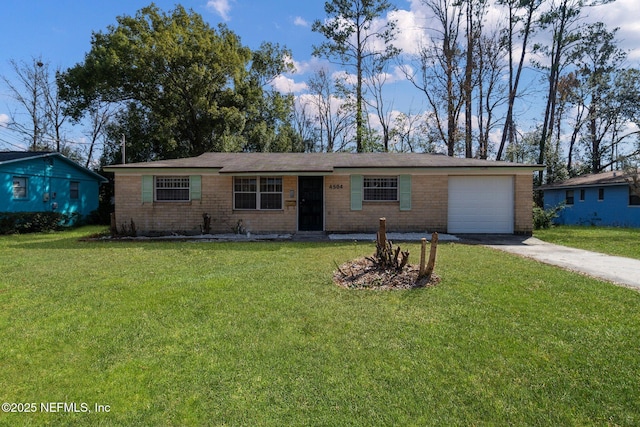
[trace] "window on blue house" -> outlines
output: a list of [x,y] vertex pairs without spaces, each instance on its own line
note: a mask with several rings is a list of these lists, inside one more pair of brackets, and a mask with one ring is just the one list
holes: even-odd
[[581,189],[580,192],[579,199],[580,201],[584,201],[585,199],[585,189]]
[[70,183],[69,196],[71,200],[75,200],[79,199],[79,182],[75,181],[71,181]]
[[637,191],[636,193],[630,185],[629,190],[629,205],[634,206],[640,206],[640,193],[640,189],[635,190]]
[[13,177],[13,199],[27,199],[27,187],[28,179],[25,177]]
[[599,188],[598,191],[598,201],[603,201],[604,199],[604,188]]
[[574,190],[566,190],[565,197],[565,204],[568,205],[573,205],[574,203]]

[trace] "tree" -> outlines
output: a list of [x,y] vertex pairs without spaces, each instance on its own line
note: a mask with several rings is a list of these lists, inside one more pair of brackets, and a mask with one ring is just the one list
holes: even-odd
[[83,116],[95,103],[107,103],[118,106],[119,111],[109,132],[116,130],[128,136],[128,141],[134,141],[132,159],[145,160],[194,156],[209,151],[267,150],[277,142],[279,127],[287,121],[291,99],[271,93],[263,87],[275,74],[289,66],[287,50],[275,45],[264,45],[256,53],[241,45],[239,37],[222,24],[215,29],[204,22],[201,16],[180,6],[167,14],[152,5],[139,10],[135,17],[123,16],[117,18],[118,25],[108,27],[107,32],[93,33],[92,46],[84,61],[63,73],[58,81],[61,95],[68,105],[68,111],[76,119]]
[[[479,60],[473,60],[476,53],[482,55],[483,24],[484,16],[486,12],[487,0],[460,0],[461,6],[465,7],[466,28],[465,33],[467,43],[464,75],[463,94],[465,106],[465,157],[469,158],[473,157],[473,129],[472,125],[473,121],[473,104],[474,88],[479,82],[479,76],[484,70],[482,69],[483,59],[480,55]],[[481,101],[478,106],[479,107],[478,114],[483,110],[484,106]]]
[[[543,164],[546,151],[546,145],[552,135],[556,112],[558,86],[562,72],[568,64],[572,64],[575,59],[577,51],[571,48],[580,41],[580,21],[584,8],[610,2],[613,0],[554,0],[548,11],[542,14],[540,21],[541,29],[551,29],[552,42],[550,46],[537,44],[533,49],[547,56],[549,60],[549,66],[543,66],[539,63],[536,65],[548,71],[548,87],[544,119],[542,125],[540,139],[539,163]],[[543,171],[539,171],[539,177],[542,181]]]
[[[362,152],[364,148],[363,140],[365,134],[364,101],[363,80],[364,76],[363,61],[368,60],[373,60],[380,64],[385,62],[398,55],[399,51],[393,46],[392,41],[395,36],[396,26],[395,21],[387,21],[386,25],[379,29],[374,27],[375,20],[382,17],[385,13],[396,9],[388,0],[333,0],[325,2],[325,10],[327,17],[324,22],[317,20],[313,23],[312,30],[323,35],[327,40],[318,46],[314,46],[313,52],[314,56],[323,56],[329,58],[336,58],[342,66],[349,67],[355,70],[356,79],[355,94],[356,148],[358,152]],[[385,47],[377,48],[380,44]]]
[[308,83],[310,93],[309,102],[314,108],[318,130],[318,150],[328,152],[339,151],[345,148],[349,141],[353,120],[353,111],[349,107],[348,94],[339,82],[335,82],[328,74],[327,69],[319,69],[311,78]]
[[16,113],[12,113],[8,127],[21,135],[28,144],[31,151],[49,150],[49,146],[44,140],[49,125],[48,121],[49,75],[48,66],[41,57],[34,58],[29,62],[18,62],[12,59],[9,62],[17,78],[17,82],[12,81],[8,76],[1,77],[10,90],[10,94],[26,112],[28,118],[26,122],[19,120]]
[[583,96],[577,99],[579,105],[586,113],[585,121],[576,124],[583,133],[583,140],[589,144],[591,173],[598,173],[604,169],[603,158],[605,152],[610,151],[610,158],[612,162],[617,161],[617,155],[614,151],[614,146],[618,144],[616,140],[625,125],[636,116],[640,109],[637,105],[638,98],[630,104],[624,102],[632,94],[638,94],[638,82],[620,80],[616,79],[618,75],[623,76],[623,64],[627,54],[617,47],[615,36],[618,29],[609,32],[601,22],[586,26],[581,32],[580,59],[576,62],[578,81]]
[[296,102],[291,115],[291,123],[292,127],[301,140],[304,148],[303,152],[314,152],[316,149],[316,141],[319,140],[319,131],[315,124],[315,120],[316,116],[313,115],[312,110],[308,102],[305,102],[304,97],[299,97]]
[[[536,29],[534,19],[534,15],[544,0],[498,0],[498,4],[506,5],[508,10],[508,20],[509,24],[505,35],[508,54],[509,74],[508,106],[500,143],[496,157],[496,160],[500,161],[508,138],[509,144],[513,144],[515,137],[514,105],[519,89],[520,80],[525,61],[528,45],[529,38],[533,35]],[[519,35],[522,45],[520,46],[521,52],[517,67],[514,71],[514,55],[516,35]]]
[[503,59],[504,55],[503,45],[495,32],[494,34],[481,34],[477,47],[478,75],[477,79],[478,83],[477,96],[478,135],[479,149],[478,158],[487,159],[489,154],[489,145],[491,132],[499,126],[497,111],[505,102],[504,70],[505,66]]
[[375,59],[369,63],[365,61],[364,69],[366,69],[369,77],[365,80],[368,91],[371,96],[369,100],[365,100],[366,104],[372,108],[378,120],[381,130],[382,138],[381,145],[383,152],[388,152],[392,128],[392,121],[391,108],[394,102],[387,104],[383,89],[386,83],[389,78],[387,61],[379,61]]
[[406,66],[404,69],[405,75],[414,86],[425,94],[427,101],[433,112],[437,132],[440,138],[447,146],[447,152],[448,156],[455,156],[456,146],[460,139],[459,119],[464,102],[463,86],[464,82],[464,77],[461,67],[466,56],[459,43],[459,36],[463,14],[461,8],[452,0],[421,0],[433,14],[433,22],[438,25],[433,30],[432,42],[421,47],[417,59],[417,68],[420,72],[414,72]]

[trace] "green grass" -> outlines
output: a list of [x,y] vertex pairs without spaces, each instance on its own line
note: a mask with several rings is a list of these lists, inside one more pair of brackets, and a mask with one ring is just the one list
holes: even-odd
[[549,229],[543,230],[535,230],[534,236],[545,241],[557,244],[614,255],[632,258],[640,259],[640,229],[634,228],[600,227],[578,226],[556,226]]
[[[443,279],[438,286],[426,289],[386,292],[345,290],[332,284],[331,276],[336,264],[374,251],[371,243],[290,243],[79,242],[78,237],[96,229],[82,229],[74,232],[0,237],[0,402],[71,402],[110,405],[110,413],[0,413],[0,425],[248,425],[252,426],[507,425],[640,425],[640,293],[482,247],[441,243],[436,271]],[[419,253],[418,244],[408,246],[414,263]]]

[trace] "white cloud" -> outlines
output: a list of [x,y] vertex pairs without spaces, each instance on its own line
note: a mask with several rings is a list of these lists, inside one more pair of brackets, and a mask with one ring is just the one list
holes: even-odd
[[278,91],[282,93],[296,93],[301,92],[307,89],[307,84],[303,82],[299,83],[295,82],[293,79],[283,76],[278,76],[271,81],[271,86]]
[[7,114],[1,113],[0,114],[0,127],[5,127],[5,129],[10,121],[10,117]]
[[420,22],[423,21],[421,14],[413,11],[399,10],[390,13],[388,18],[396,21],[398,30],[396,38],[393,44],[405,54],[413,55],[418,53],[421,46],[423,46],[426,35],[423,26]]
[[206,4],[207,9],[211,10],[218,14],[223,20],[227,21],[231,20],[230,19],[229,13],[231,9],[230,1],[234,0],[208,0],[207,5]]
[[294,20],[294,25],[298,26],[307,27],[309,26],[309,23],[303,18],[299,16],[296,16]]
[[332,72],[331,78],[335,81],[342,81],[347,84],[355,85],[357,82],[357,75],[355,74],[348,73],[348,72],[344,70],[340,70],[333,73]]

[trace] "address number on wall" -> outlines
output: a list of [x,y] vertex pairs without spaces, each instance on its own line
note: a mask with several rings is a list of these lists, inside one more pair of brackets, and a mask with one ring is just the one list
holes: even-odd
[[330,184],[329,187],[329,189],[343,189],[343,184]]

